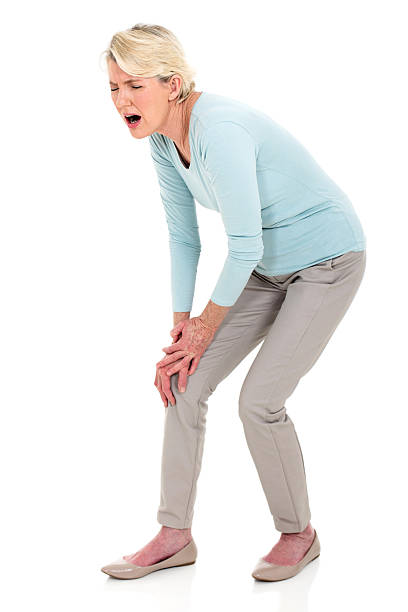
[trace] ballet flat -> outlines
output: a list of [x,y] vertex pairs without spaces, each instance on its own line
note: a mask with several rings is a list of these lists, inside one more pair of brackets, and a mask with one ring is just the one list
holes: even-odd
[[166,568],[178,566],[189,565],[195,563],[197,555],[197,548],[193,538],[185,547],[171,556],[161,561],[151,565],[143,566],[139,566],[126,561],[123,557],[101,568],[101,571],[115,578],[124,579],[133,579],[142,577],[154,571]]
[[282,565],[270,563],[261,558],[259,560],[255,568],[252,573],[252,576],[258,580],[265,581],[275,581],[282,580],[293,577],[301,571],[307,564],[320,555],[320,544],[316,530],[314,539],[310,547],[303,558],[296,565]]

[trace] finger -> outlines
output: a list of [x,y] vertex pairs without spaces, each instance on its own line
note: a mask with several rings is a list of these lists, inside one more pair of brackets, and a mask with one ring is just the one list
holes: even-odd
[[181,350],[167,356],[163,358],[158,362],[156,364],[157,367],[160,368],[165,366],[187,355],[189,351],[185,350]]
[[161,399],[162,399],[164,406],[165,407],[169,406],[168,405],[168,400],[165,394],[160,390]]
[[193,374],[196,370],[199,362],[200,361],[200,357],[199,356],[195,356],[192,361],[188,373],[189,376]]
[[174,334],[182,333],[181,332],[188,319],[184,319],[186,320],[179,321],[179,323],[173,327],[171,331],[169,332],[173,335]]
[[168,402],[167,398],[165,394],[161,388],[157,389],[159,390],[160,395],[165,407],[167,407],[168,403]]
[[157,362],[156,361],[156,366],[162,365],[162,364],[166,363],[170,363],[174,361],[176,359],[180,358],[184,356],[188,353],[187,349],[178,349],[178,351],[176,351],[162,358]]
[[184,367],[188,366],[188,365],[192,358],[192,356],[188,355],[182,359],[178,361],[173,365],[169,367],[166,370],[166,374],[170,376],[178,372]]
[[178,341],[173,344],[167,347],[163,347],[162,349],[165,353],[170,354],[178,350],[182,350],[180,347],[179,342],[181,341]]
[[162,387],[163,392],[169,400],[172,405],[173,405],[177,402],[176,401],[172,392],[170,382],[170,377],[161,375],[161,379]]
[[161,379],[160,381],[159,371],[157,371],[156,376],[155,385],[156,385],[161,397],[165,407],[167,407],[168,403],[167,397],[165,395],[162,390]]
[[159,392],[165,408],[166,407],[168,406],[168,402],[167,398],[163,392],[161,388],[161,385],[160,378],[156,375],[155,385],[157,388]]
[[188,366],[182,368],[179,372],[178,379],[178,387],[180,392],[184,392],[186,388],[188,375],[187,374],[188,370]]
[[162,369],[159,373],[160,379],[160,383],[161,389],[171,404],[173,406],[176,402],[175,398],[172,391],[171,385],[171,381],[170,376],[167,376],[166,371]]

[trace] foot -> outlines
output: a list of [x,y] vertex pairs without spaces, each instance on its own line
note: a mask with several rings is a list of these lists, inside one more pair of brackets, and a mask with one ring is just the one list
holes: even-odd
[[313,542],[315,531],[310,522],[302,532],[294,533],[282,533],[280,539],[266,556],[262,557],[262,559],[270,563],[281,565],[295,565],[303,558]]
[[144,547],[135,553],[123,556],[126,561],[141,566],[148,566],[159,562],[173,555],[187,545],[192,539],[191,528],[179,529],[171,528],[163,525],[158,534]]

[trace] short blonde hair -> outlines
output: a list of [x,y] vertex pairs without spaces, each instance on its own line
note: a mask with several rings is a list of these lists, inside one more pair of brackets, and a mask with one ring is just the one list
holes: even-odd
[[106,63],[110,60],[114,60],[121,69],[132,76],[143,77],[154,77],[163,82],[168,82],[173,74],[177,74],[182,78],[182,83],[176,103],[181,103],[193,92],[196,84],[193,79],[196,71],[187,63],[182,46],[177,38],[171,31],[160,25],[138,23],[132,27],[114,34],[107,49],[101,53],[106,53]]

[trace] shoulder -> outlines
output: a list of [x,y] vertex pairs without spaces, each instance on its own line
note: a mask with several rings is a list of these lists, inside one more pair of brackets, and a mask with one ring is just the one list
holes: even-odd
[[222,147],[230,149],[236,146],[243,146],[248,145],[256,147],[259,140],[259,124],[264,118],[261,112],[240,101],[221,95],[204,92],[202,100],[198,99],[199,104],[193,107],[192,116],[193,120],[191,134],[200,155],[205,157],[206,150]]
[[152,151],[156,151],[161,154],[167,156],[168,154],[167,148],[167,144],[162,134],[158,132],[154,132],[148,136],[150,147]]
[[204,91],[193,107],[192,115],[201,123],[203,127],[209,127],[220,122],[229,121],[242,125],[250,125],[251,121],[258,120],[263,113],[245,103],[233,98]]
[[170,153],[168,143],[163,135],[158,132],[154,132],[148,136],[150,148],[151,156],[153,161],[156,165],[169,166],[173,166],[173,164]]

